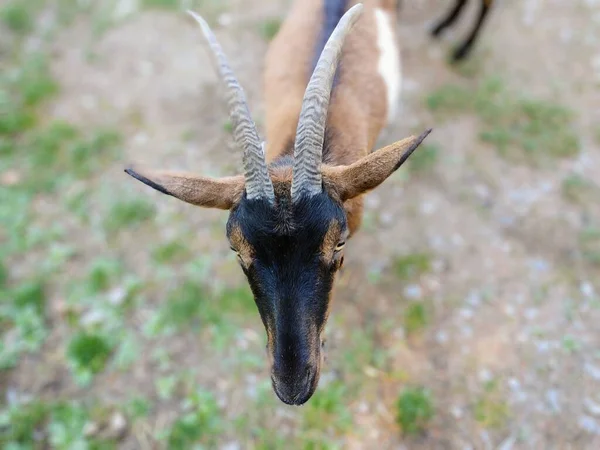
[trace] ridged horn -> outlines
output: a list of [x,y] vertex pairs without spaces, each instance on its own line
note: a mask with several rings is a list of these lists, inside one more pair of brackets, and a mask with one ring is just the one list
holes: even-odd
[[359,3],[348,10],[342,17],[327,42],[320,56],[305,92],[297,129],[294,154],[293,177],[291,191],[292,202],[296,202],[302,195],[314,195],[322,192],[322,179],[320,170],[327,115],[332,86],[346,36],[363,12],[363,5]]
[[226,92],[230,118],[232,125],[233,133],[236,144],[243,149],[243,159],[246,195],[248,199],[266,198],[272,205],[274,201],[274,192],[272,182],[269,175],[261,141],[254,122],[250,114],[245,94],[243,89],[236,78],[220,45],[211,29],[205,20],[193,11],[187,10],[188,14],[192,16],[200,26],[203,33],[210,46],[213,58],[219,73],[226,86]]

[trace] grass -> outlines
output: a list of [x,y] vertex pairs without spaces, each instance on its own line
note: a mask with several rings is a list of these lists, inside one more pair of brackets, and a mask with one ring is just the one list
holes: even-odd
[[425,432],[430,422],[434,415],[434,408],[432,398],[430,392],[422,387],[406,387],[400,395],[397,401],[397,422],[401,427],[404,434],[410,435],[421,434]]
[[592,265],[600,267],[600,228],[592,226],[588,226],[579,233],[579,244],[581,252],[585,260]]
[[425,144],[412,155],[408,162],[409,171],[413,174],[422,174],[432,170],[438,162],[440,150],[439,146],[435,144]]
[[0,410],[0,447],[4,449],[27,449],[50,448],[58,450],[84,449],[105,450],[116,448],[116,443],[111,439],[87,436],[85,430],[86,424],[94,418],[91,408],[76,402],[44,402],[40,400],[30,402],[13,404]]
[[477,400],[474,406],[474,417],[483,427],[492,429],[503,427],[506,423],[510,416],[510,412],[507,403],[501,396],[497,380],[490,380],[484,384],[484,391]]
[[404,314],[404,328],[407,335],[412,335],[420,331],[427,325],[428,321],[427,312],[425,306],[422,302],[414,302],[407,307]]
[[328,448],[328,444],[334,436],[347,431],[352,427],[352,418],[347,408],[348,400],[347,390],[344,384],[340,382],[333,382],[328,385],[319,388],[308,402],[304,405],[301,420],[301,434],[303,443],[302,448],[308,449],[317,448]]
[[175,239],[166,243],[158,245],[152,252],[152,259],[157,264],[170,264],[185,258],[190,255],[189,249],[182,240]]
[[508,90],[500,79],[495,77],[484,80],[476,88],[453,85],[444,86],[428,96],[426,101],[427,107],[440,117],[474,112],[479,118],[481,123],[480,139],[491,144],[503,156],[509,159],[537,164],[549,158],[568,158],[577,155],[580,149],[579,139],[573,127],[574,114],[568,109],[560,104],[538,99],[518,96]]
[[0,333],[2,337],[0,344],[0,369],[7,369],[15,366],[23,354],[35,352],[40,349],[48,333],[45,321],[45,312],[46,294],[42,282],[34,282],[30,281],[22,283],[13,289],[7,288],[0,289],[0,296],[3,300],[0,304]]
[[16,34],[21,35],[29,33],[33,28],[34,19],[33,14],[34,11],[32,7],[35,2],[23,0],[12,0],[0,8],[0,21],[9,29]]
[[0,137],[12,137],[33,127],[37,120],[37,113],[36,108],[58,91],[58,85],[50,73],[47,59],[43,54],[34,53],[19,61],[19,65],[12,71],[6,70],[0,77]]
[[144,198],[139,198],[119,199],[111,205],[103,224],[104,228],[107,233],[115,233],[123,229],[134,228],[149,220],[155,216],[156,210],[154,204]]
[[414,253],[396,257],[393,262],[393,266],[394,272],[398,279],[404,281],[413,280],[417,278],[421,275],[431,270],[431,255],[427,253]]
[[272,18],[263,21],[260,25],[260,32],[263,38],[267,41],[271,41],[275,36],[278,32],[281,26],[281,20],[277,18]]
[[562,194],[565,199],[576,204],[585,204],[587,200],[591,198],[592,195],[598,194],[600,190],[598,188],[593,182],[577,174],[571,174],[564,179],[561,185]]
[[223,427],[223,423],[220,410],[214,397],[207,391],[200,389],[187,397],[182,406],[183,410],[178,418],[166,429],[160,431],[158,437],[165,442],[166,448],[174,450],[186,450],[192,448],[197,448],[200,443],[212,448],[219,433]]
[[142,5],[146,8],[172,9],[178,9],[180,6],[180,0],[142,0]]
[[89,385],[95,375],[102,371],[112,353],[113,347],[111,340],[104,336],[96,333],[82,332],[78,332],[71,340],[68,345],[66,354],[67,360],[77,383],[83,386]]

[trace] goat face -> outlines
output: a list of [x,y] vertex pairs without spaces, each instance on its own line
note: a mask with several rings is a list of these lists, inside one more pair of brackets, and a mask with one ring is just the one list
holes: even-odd
[[291,200],[289,183],[274,183],[276,197],[275,206],[264,200],[250,200],[243,198],[231,212],[227,225],[227,236],[252,289],[259,312],[267,334],[267,344],[273,387],[279,398],[287,404],[300,405],[310,398],[317,387],[321,364],[321,336],[329,313],[330,297],[335,274],[343,263],[343,249],[347,233],[346,217],[342,203],[325,191],[317,195],[303,198],[294,204]]

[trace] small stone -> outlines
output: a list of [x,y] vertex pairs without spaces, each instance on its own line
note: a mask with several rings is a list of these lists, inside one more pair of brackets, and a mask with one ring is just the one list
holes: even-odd
[[592,417],[585,415],[584,415],[580,417],[578,421],[578,425],[585,431],[592,434],[600,434],[600,428],[596,422]]
[[548,403],[552,411],[557,413],[561,411],[561,409],[559,401],[559,394],[557,390],[551,389],[546,392],[545,396]]
[[82,431],[83,431],[84,438],[85,437],[92,437],[96,435],[99,431],[99,427],[97,423],[93,422],[87,422],[84,426]]
[[600,404],[589,398],[585,398],[583,402],[585,406],[589,413],[595,416],[600,416]]
[[595,293],[595,292],[594,288],[592,284],[586,281],[587,282],[582,282],[580,285],[580,292],[586,297],[590,298],[594,297]]
[[219,15],[217,21],[220,26],[225,27],[229,26],[233,23],[233,19],[231,14],[227,13],[222,13],[224,14]]
[[584,368],[585,372],[595,380],[600,381],[600,367],[594,365],[588,362],[584,363]]
[[116,412],[110,417],[109,429],[109,433],[110,437],[117,439],[121,438],[125,433],[127,429],[127,421],[124,415],[120,412]]
[[418,299],[422,298],[422,290],[420,286],[415,284],[412,284],[405,287],[403,292],[405,297],[411,299]]

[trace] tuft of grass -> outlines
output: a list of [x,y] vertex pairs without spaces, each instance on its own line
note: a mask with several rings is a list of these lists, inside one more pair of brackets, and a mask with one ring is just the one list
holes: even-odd
[[22,354],[38,351],[47,337],[47,330],[45,322],[45,304],[46,298],[43,285],[38,281],[27,281],[11,290],[4,291],[0,288],[0,297],[2,301],[0,305],[0,334],[2,338],[0,342],[0,369],[14,367]]
[[9,29],[16,34],[20,35],[24,35],[30,32],[33,28],[33,21],[34,19],[31,4],[33,2],[22,0],[12,0],[0,8],[0,21]]
[[396,257],[393,263],[394,272],[399,279],[405,281],[414,279],[431,270],[431,255],[424,253],[415,253],[397,257]]
[[272,40],[278,32],[281,26],[281,20],[278,18],[273,18],[263,21],[260,25],[260,32],[263,38],[268,41]]
[[170,9],[178,9],[180,6],[180,0],[142,0],[143,7],[147,8]]
[[[444,114],[454,115],[473,111],[481,118],[482,127],[480,139],[493,145],[502,157],[522,159],[531,163],[538,163],[545,158],[564,158],[571,157],[579,153],[580,145],[579,139],[573,128],[573,113],[562,105],[544,100],[518,96],[508,91],[500,79],[495,77],[482,81],[476,89],[453,85],[445,86],[429,95],[426,101],[428,108],[439,115]],[[521,153],[515,153],[515,148],[520,148]]]
[[426,430],[430,421],[434,415],[434,408],[430,392],[422,387],[408,387],[403,390],[398,399],[397,404],[397,423],[401,426],[403,433],[408,435],[415,434],[421,434]]
[[198,390],[191,395],[184,401],[183,408],[184,410],[177,420],[166,430],[162,430],[159,434],[159,439],[166,441],[166,447],[173,450],[186,450],[191,448],[195,448],[201,443],[206,445],[210,448],[215,445],[216,439],[222,431],[223,427],[221,416],[221,412],[213,395],[208,392],[202,390]]
[[600,228],[592,226],[588,226],[579,233],[579,245],[583,256],[586,261],[596,266],[600,266]]
[[577,204],[581,204],[585,203],[586,198],[598,193],[598,188],[593,182],[577,174],[571,174],[564,178],[561,186],[562,190],[562,194],[565,199]]
[[85,425],[93,419],[92,410],[76,402],[44,402],[36,400],[31,402],[14,404],[0,410],[0,448],[7,449],[27,449],[50,448],[61,450],[80,448],[85,449],[106,450],[115,448],[115,442],[110,439],[86,436]]
[[316,391],[312,398],[304,405],[301,419],[302,433],[304,448],[326,448],[331,436],[340,433],[348,431],[352,425],[352,418],[346,406],[348,402],[347,397],[347,391],[345,385],[340,382],[334,382]]
[[15,71],[7,71],[0,76],[0,137],[12,137],[29,129],[35,124],[37,116],[35,108],[58,91],[58,85],[53,78],[45,55],[37,53],[28,56]]
[[107,290],[122,270],[122,266],[119,260],[106,258],[98,258],[92,262],[91,266],[86,278],[85,283],[86,292],[90,294],[96,294]]
[[158,264],[167,264],[183,258],[189,254],[189,248],[182,241],[178,240],[173,240],[165,244],[161,244],[152,251],[152,257],[154,261]]
[[78,332],[70,341],[67,348],[67,359],[78,384],[85,386],[89,384],[95,375],[103,370],[113,350],[113,345],[106,337],[96,333]]
[[133,198],[129,199],[120,199],[111,205],[103,224],[106,232],[113,233],[125,228],[133,228],[154,217],[156,210],[155,205],[148,200],[140,198]]
[[498,384],[495,379],[485,383],[483,394],[481,394],[474,406],[474,417],[484,428],[500,428],[504,426],[509,418],[509,409],[507,403],[501,397],[498,388]]
[[426,326],[428,322],[427,313],[425,306],[422,302],[414,302],[408,306],[404,314],[404,327],[407,335],[411,335],[422,330]]
[[414,174],[421,174],[433,169],[439,158],[440,149],[438,145],[434,144],[425,144],[414,153],[409,160],[409,171]]

